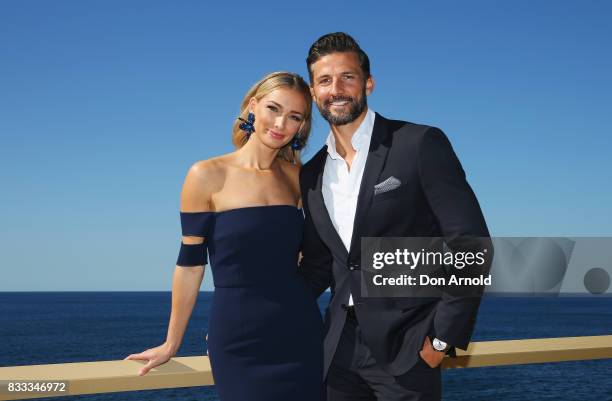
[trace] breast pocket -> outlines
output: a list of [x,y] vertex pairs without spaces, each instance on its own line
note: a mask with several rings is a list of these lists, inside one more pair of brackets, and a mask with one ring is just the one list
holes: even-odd
[[398,198],[402,196],[406,191],[407,189],[407,185],[403,184],[396,188],[373,196],[373,203],[379,202],[385,200]]

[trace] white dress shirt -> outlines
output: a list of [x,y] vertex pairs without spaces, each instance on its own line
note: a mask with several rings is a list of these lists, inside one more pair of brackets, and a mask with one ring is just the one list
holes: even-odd
[[[375,113],[371,109],[367,110],[365,118],[353,135],[351,141],[352,146],[356,153],[349,170],[347,163],[337,152],[334,134],[330,132],[326,141],[328,155],[325,163],[322,184],[322,191],[324,202],[334,227],[338,233],[347,250],[350,251],[351,241],[359,191],[371,140],[375,117]],[[348,305],[353,305],[352,293],[350,295]]]

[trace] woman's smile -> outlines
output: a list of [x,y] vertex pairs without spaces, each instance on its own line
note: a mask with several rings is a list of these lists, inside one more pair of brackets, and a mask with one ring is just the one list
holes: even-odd
[[268,129],[268,132],[273,139],[280,140],[280,141],[284,140],[285,136],[285,135],[271,129]]

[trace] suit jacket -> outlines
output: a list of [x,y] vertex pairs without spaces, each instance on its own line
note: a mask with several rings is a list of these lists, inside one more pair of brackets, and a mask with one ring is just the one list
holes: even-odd
[[[331,287],[332,297],[325,314],[325,372],[327,373],[345,323],[346,313],[343,307],[352,292],[357,317],[365,340],[378,364],[392,375],[402,375],[415,364],[426,335],[435,336],[455,347],[466,349],[474,326],[480,298],[445,293],[435,298],[373,298],[361,297],[360,250],[361,237],[444,237],[452,243],[453,238],[468,236],[489,238],[487,227],[476,197],[467,182],[461,165],[444,133],[437,128],[400,121],[389,120],[376,113],[371,142],[359,193],[350,250],[344,246],[328,214],[322,195],[322,178],[327,154],[326,145],[301,169],[300,181],[305,217],[305,224],[300,271],[311,285],[317,296]],[[375,195],[373,186],[392,176],[403,182],[399,188]],[[490,243],[478,245],[490,248],[492,258],[492,248]]]

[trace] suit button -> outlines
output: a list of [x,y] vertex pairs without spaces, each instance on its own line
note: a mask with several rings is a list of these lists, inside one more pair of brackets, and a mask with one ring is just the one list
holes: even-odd
[[354,262],[349,262],[349,266],[348,266],[350,271],[359,270],[360,267],[358,263]]

